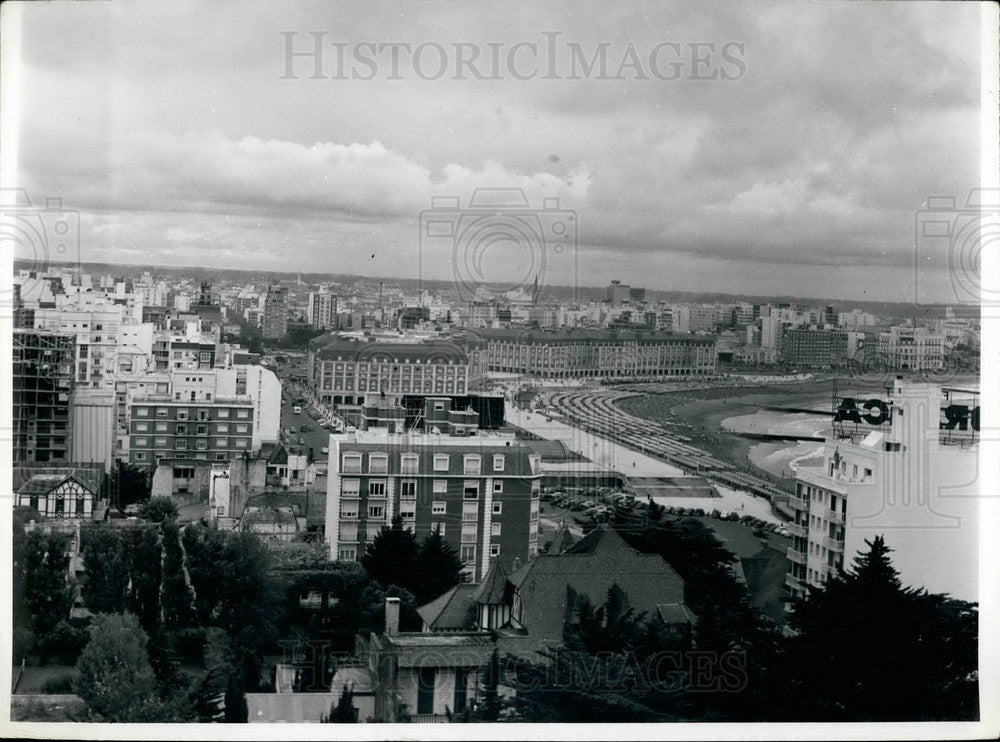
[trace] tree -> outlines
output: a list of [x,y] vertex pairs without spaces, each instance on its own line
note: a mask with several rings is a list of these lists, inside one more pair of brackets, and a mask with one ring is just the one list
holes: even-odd
[[186,556],[187,572],[194,595],[195,620],[198,625],[209,626],[216,623],[224,586],[220,577],[220,570],[226,546],[226,536],[222,531],[195,523],[187,526],[182,531],[181,539]]
[[[18,546],[20,554],[15,553],[18,576],[15,581],[15,604],[20,603],[15,609],[15,615],[36,643],[41,651],[46,654],[51,647],[51,636],[56,626],[67,618],[73,601],[74,590],[73,581],[69,574],[69,557],[66,551],[67,538],[60,534],[45,534],[38,530],[31,530]],[[22,641],[26,637],[23,633],[18,641]]]
[[588,654],[595,655],[603,652],[634,651],[643,635],[645,612],[636,613],[630,605],[627,595],[617,583],[613,583],[608,589],[605,603],[595,609],[588,598],[584,596],[578,600],[576,610],[577,622],[567,623],[564,634],[568,645],[581,646]]
[[128,603],[128,588],[131,568],[129,548],[124,534],[118,529],[99,526],[83,530],[81,537],[85,576],[82,588],[82,595],[87,606],[93,613],[120,612],[126,610]]
[[149,525],[129,530],[128,537],[131,556],[130,570],[129,610],[137,616],[144,630],[149,633],[155,632],[159,627],[160,619],[160,588],[162,576],[162,551],[158,529]]
[[420,568],[415,570],[413,592],[419,606],[441,595],[449,589],[460,582],[463,564],[456,551],[436,530],[425,537],[419,548],[417,557]]
[[178,516],[178,509],[176,504],[170,497],[162,496],[158,496],[150,499],[143,503],[139,509],[139,517],[150,522],[159,523],[169,519],[176,519]]
[[218,619],[220,626],[227,632],[234,655],[234,664],[242,670],[243,688],[256,688],[258,684],[262,649],[277,639],[277,629],[281,616],[281,590],[269,572],[270,567],[267,549],[253,533],[237,532],[229,535],[225,542],[220,562],[218,575],[221,585]]
[[867,543],[868,551],[857,554],[850,569],[829,579],[822,588],[809,586],[806,597],[795,602],[789,624],[798,632],[789,642],[785,672],[789,684],[784,695],[786,709],[795,709],[800,721],[885,721],[964,720],[978,718],[978,612],[975,604],[903,586],[889,556],[891,551],[881,535]]
[[329,715],[322,719],[323,723],[357,723],[358,719],[358,711],[353,704],[353,689],[345,684],[337,704],[332,704]]
[[129,505],[146,501],[150,497],[151,483],[150,471],[145,468],[122,461],[118,461],[110,477],[111,500],[113,505],[122,511]]
[[391,585],[396,585],[412,592],[418,580],[416,567],[418,563],[419,549],[415,538],[412,532],[403,528],[401,516],[393,519],[391,527],[383,527],[368,546],[361,562],[371,578],[379,583],[385,588]]
[[161,700],[157,693],[156,680],[146,652],[147,637],[135,616],[128,614],[99,614],[94,617],[91,627],[91,638],[78,660],[74,691],[84,702],[95,720],[113,722],[165,722],[186,720],[184,714]]

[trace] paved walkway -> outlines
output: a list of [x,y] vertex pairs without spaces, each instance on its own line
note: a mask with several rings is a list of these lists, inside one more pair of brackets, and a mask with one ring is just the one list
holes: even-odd
[[[684,476],[682,470],[663,461],[638,452],[604,438],[555,420],[549,421],[545,415],[525,411],[508,402],[505,406],[507,421],[534,434],[546,439],[563,441],[569,449],[581,454],[601,465],[607,466],[628,476],[655,477]],[[780,524],[785,521],[771,513],[770,503],[765,499],[722,486],[715,485],[721,497],[716,498],[682,497],[665,497],[653,498],[658,504],[675,507],[728,510],[757,517],[763,520]]]

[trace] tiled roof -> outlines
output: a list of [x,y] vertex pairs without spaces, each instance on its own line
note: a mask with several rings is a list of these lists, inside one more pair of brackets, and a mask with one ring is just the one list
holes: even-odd
[[523,605],[523,622],[529,634],[550,642],[561,643],[564,621],[572,615],[571,594],[588,598],[594,606],[605,603],[608,588],[615,583],[623,589],[636,612],[646,611],[651,616],[659,604],[683,604],[684,583],[682,579],[660,556],[641,554],[630,547],[610,528],[601,525],[562,554],[542,554],[512,574],[509,579],[516,589]]
[[498,559],[494,559],[482,582],[474,592],[472,596],[477,604],[498,605],[509,601],[509,591],[507,579],[507,573]]
[[[15,470],[15,490],[21,494],[47,494],[67,480],[71,478],[77,482],[86,489],[96,495],[100,492],[104,477],[102,469],[84,467],[75,468],[27,469]],[[19,473],[21,481],[19,487],[16,481]]]
[[401,634],[393,636],[381,635],[380,639],[384,644],[386,650],[393,652],[399,667],[481,667],[488,661],[495,645],[487,633],[466,634],[427,633],[425,634]]
[[324,361],[335,360],[384,363],[400,363],[465,364],[468,360],[465,352],[453,341],[445,339],[432,339],[424,341],[390,342],[363,341],[358,339],[344,338],[334,335],[325,335],[310,341],[309,350]]
[[685,623],[693,626],[697,624],[697,618],[683,602],[682,603],[662,604],[658,604],[656,607],[657,612],[662,620],[667,624],[676,624]]
[[785,617],[784,607],[780,599],[784,584],[788,563],[786,553],[766,545],[755,555],[741,559],[739,563],[742,568],[747,589],[750,594],[752,604],[773,620],[783,622]]
[[475,620],[475,602],[472,596],[478,586],[470,583],[460,583],[437,598],[418,608],[418,613],[430,629],[437,631],[462,630],[471,628]]

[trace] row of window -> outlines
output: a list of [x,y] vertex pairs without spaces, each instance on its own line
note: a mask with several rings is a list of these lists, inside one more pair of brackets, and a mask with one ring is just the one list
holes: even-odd
[[[172,432],[177,435],[184,435],[188,434],[188,429],[186,424],[176,424]],[[196,425],[195,435],[206,435],[210,433],[210,428],[208,424]],[[134,432],[149,432],[149,423],[143,422],[136,422],[134,425]],[[228,423],[218,423],[215,427],[215,433],[230,433],[230,428]],[[249,424],[239,424],[234,426],[234,431],[238,434],[245,434],[249,432]],[[164,422],[159,422],[155,424],[155,432],[169,432],[168,423]]]
[[[240,449],[248,448],[249,443],[248,439],[215,438],[213,448],[226,448],[230,447]],[[142,437],[133,437],[132,447],[150,447],[163,448],[169,445],[167,438],[159,437],[153,439],[153,444],[149,443],[150,438]],[[193,450],[209,450],[209,439],[197,439],[194,443]],[[178,450],[187,450],[189,447],[187,439],[180,438],[174,440],[173,449]]]
[[[151,408],[143,406],[134,406],[133,413],[135,417],[149,417]],[[197,420],[210,420],[210,410],[206,409],[199,409],[194,413]],[[215,408],[217,412],[216,418],[225,419],[230,417],[230,408]],[[185,420],[189,419],[190,412],[186,409],[176,409],[176,419],[181,420]],[[236,418],[241,419],[248,419],[250,416],[250,410],[244,408],[236,409]],[[162,418],[168,417],[168,408],[164,407],[155,408],[155,416]]]
[[[368,457],[368,473],[377,474],[387,474],[389,469],[388,465],[389,455],[384,453],[370,453]],[[342,472],[348,473],[362,474],[362,465],[363,453],[344,453],[342,460]],[[414,453],[402,453],[400,457],[400,473],[405,474],[419,474],[419,455]],[[477,476],[481,474],[481,456],[477,454],[464,454],[463,459],[463,474]],[[450,456],[446,454],[434,454],[433,459],[433,471],[442,472],[449,472]],[[492,457],[492,472],[501,472],[505,471],[505,455],[495,453]]]
[[[369,498],[385,498],[387,493],[387,480],[381,479],[377,479],[368,481],[368,490],[367,494]],[[361,492],[359,479],[343,479],[341,486],[341,495],[346,498],[359,497]],[[416,500],[417,480],[401,480],[400,485],[400,500]],[[463,485],[463,499],[479,499],[479,482],[475,480],[464,480]],[[433,494],[446,494],[448,490],[448,480],[433,480],[432,489]],[[493,494],[502,494],[504,490],[504,483],[500,481],[493,481]]]

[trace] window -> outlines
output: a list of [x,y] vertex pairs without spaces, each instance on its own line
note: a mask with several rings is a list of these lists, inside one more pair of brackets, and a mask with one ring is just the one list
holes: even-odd
[[385,516],[385,505],[369,505],[368,510],[368,518],[374,520],[383,519]]
[[479,491],[478,481],[473,480],[465,480],[463,487],[463,499],[478,499]]
[[418,473],[419,457],[415,454],[402,454],[401,459],[401,474],[414,474]]
[[228,419],[229,417],[229,409],[219,409],[218,412],[218,417],[222,419]]
[[157,432],[166,432],[168,428],[167,427],[167,423],[163,422],[157,422],[155,428]]
[[196,425],[196,435],[208,435],[208,425]]
[[188,432],[188,428],[186,424],[177,424],[175,427],[175,434],[180,435],[186,435]]
[[498,494],[503,492],[503,481],[494,481],[493,486],[493,492]]
[[144,407],[140,407],[135,409],[136,416],[141,417],[147,417],[149,414],[149,409]]
[[196,440],[196,450],[202,451],[207,450],[208,446],[207,440],[201,439]]
[[369,454],[369,473],[385,474],[388,470],[388,456],[384,454]]
[[135,451],[134,456],[137,461],[141,460],[145,460],[146,456],[144,452],[136,452]]
[[534,520],[538,518],[539,512],[539,502],[532,502],[530,509],[530,520]]
[[440,522],[433,522],[432,525],[432,532],[436,532],[443,537],[446,532],[446,527],[444,523]]
[[496,557],[500,555],[500,544],[490,544],[490,557]]
[[137,432],[146,432],[148,429],[148,423],[144,422],[140,422],[136,424],[135,428]]
[[221,424],[217,424],[217,433],[229,433],[229,425],[224,423],[219,423]]
[[433,501],[432,506],[432,514],[437,515],[444,514],[446,513],[447,503],[444,501]]
[[400,500],[416,500],[416,480],[404,480],[401,482],[400,495]]
[[358,516],[358,511],[359,503],[355,500],[343,500],[341,504],[341,517],[347,519],[356,519]]
[[249,411],[245,409],[238,409],[237,412],[237,419],[247,419],[249,416]]
[[481,470],[481,461],[479,455],[465,455],[463,458],[463,472],[466,476],[471,475],[479,475]]
[[342,547],[339,551],[339,559],[342,561],[356,561],[356,555],[357,551],[355,547]]
[[159,437],[155,439],[155,443],[154,445],[158,447],[163,447],[167,445],[167,439],[162,437]]
[[478,517],[478,503],[474,502],[472,503],[463,503],[462,518],[463,522],[475,522]]
[[502,502],[492,502],[492,515],[502,515]]
[[501,528],[502,524],[498,522],[493,522],[491,525],[491,536],[497,537],[501,535]]
[[360,480],[356,479],[343,479],[341,483],[341,492],[343,496],[351,496],[358,497],[360,492]]
[[445,494],[447,491],[447,480],[433,480],[433,494]]
[[361,454],[345,454],[343,457],[343,471],[346,473],[361,473]]
[[369,497],[385,498],[386,494],[386,480],[371,480],[369,483]]
[[500,454],[493,456],[493,472],[503,472],[505,465],[505,456]]
[[399,513],[400,517],[405,521],[411,521],[415,520],[415,511],[416,507],[415,503],[401,503]]
[[469,524],[463,523],[461,531],[461,543],[475,543],[477,528],[476,524]]
[[187,441],[182,439],[175,440],[175,450],[187,450]]
[[228,443],[228,439],[226,438],[217,438],[216,441],[216,447],[226,447]]
[[185,409],[178,409],[176,415],[176,419],[185,421],[189,419],[189,411]]
[[237,439],[236,442],[236,447],[238,448],[242,448],[244,449],[248,447],[248,443],[247,439]]
[[448,461],[449,457],[446,455],[435,455],[433,461],[433,467],[434,471],[447,472],[449,467]]
[[236,428],[236,432],[240,434],[244,434],[248,432],[248,426],[246,425],[237,425]]
[[460,557],[462,562],[466,564],[471,564],[475,562],[476,552],[476,546],[473,544],[463,544],[461,547],[461,552]]

